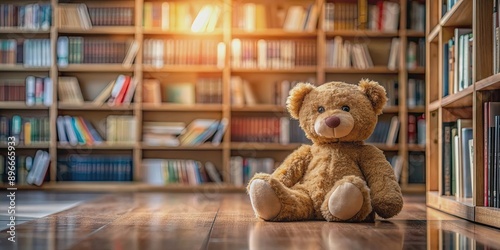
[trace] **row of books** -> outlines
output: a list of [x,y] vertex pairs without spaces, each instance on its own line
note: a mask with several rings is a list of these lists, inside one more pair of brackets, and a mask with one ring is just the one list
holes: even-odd
[[408,92],[407,101],[408,108],[421,107],[425,106],[425,80],[420,79],[416,79],[410,78],[407,83]]
[[407,133],[408,133],[407,143],[410,144],[417,144],[423,146],[425,146],[426,140],[426,129],[425,114],[408,114],[408,129]]
[[41,4],[36,3],[32,4],[27,4],[23,5],[17,4],[0,4],[0,29],[3,27],[16,27],[21,29],[36,30],[47,30],[51,27],[52,13],[52,9],[50,4]]
[[392,107],[394,106],[398,106],[399,104],[399,83],[398,81],[394,79],[395,80],[385,80],[379,81],[379,84],[383,86],[385,88],[387,97],[388,99],[386,106]]
[[218,104],[222,103],[222,79],[219,77],[210,77],[200,76],[195,83],[189,82],[181,82],[169,83],[162,85],[159,79],[143,79],[143,103],[149,103],[159,105],[164,101],[168,103],[187,104],[203,103],[210,104]]
[[284,144],[293,143],[309,143],[299,126],[295,122],[297,121],[292,121],[287,117],[233,117],[231,123],[231,141],[236,142],[253,142],[276,143]]
[[199,32],[212,32],[217,28],[221,26],[222,6],[215,4],[197,4],[178,2],[145,2],[143,5],[143,24],[144,28],[160,28],[163,30],[175,30]]
[[221,183],[222,179],[217,169],[213,163],[209,162],[203,163],[197,160],[175,159],[144,159],[142,162],[143,175],[144,177],[143,181],[152,185],[164,185],[177,183],[191,185],[198,185],[210,182]]
[[134,26],[134,7],[89,7],[88,10],[92,26]]
[[316,28],[318,20],[318,10],[316,5],[312,3],[306,6],[297,5],[285,6],[276,6],[268,4],[254,3],[234,3],[232,9],[232,20],[233,28],[251,32],[252,31],[263,29],[282,29],[288,31],[314,31]]
[[46,143],[50,141],[50,126],[48,117],[22,117],[18,115],[15,115],[10,118],[4,116],[0,116],[0,142],[7,142],[7,137],[14,137],[17,145],[30,145],[38,143]]
[[58,158],[57,169],[57,181],[132,181],[133,177],[133,161],[132,156],[128,155],[87,155],[72,154]]
[[385,144],[391,146],[396,144],[399,136],[400,121],[398,116],[380,116],[373,132],[369,138],[364,141],[370,143],[378,143]]
[[79,145],[97,145],[103,143],[104,141],[100,134],[97,131],[90,121],[87,120],[80,116],[76,116],[74,117],[66,115],[67,116],[57,116],[57,128],[58,140],[61,145],[70,145],[74,146]]
[[26,67],[51,67],[51,54],[50,39],[0,39],[0,64],[22,64]]
[[457,0],[443,0],[442,2],[441,15],[443,16],[449,11],[453,8],[453,6],[459,1]]
[[364,69],[369,68],[374,66],[366,43],[355,43],[348,40],[343,41],[343,37],[337,36],[332,40],[326,40],[326,66],[333,68],[349,68],[353,67],[355,68]]
[[500,133],[500,102],[484,102],[484,140],[483,144],[484,152],[484,167],[483,165],[484,173],[484,206],[489,207],[500,207]]
[[253,176],[257,173],[272,173],[275,168],[275,162],[273,158],[256,158],[236,156],[232,156],[230,159],[230,181],[232,185],[238,186],[242,186],[246,185]]
[[27,106],[41,105],[50,106],[52,103],[52,80],[47,77],[43,77],[27,76],[24,80],[20,79],[4,79],[0,80],[0,101],[20,101],[25,102]]
[[210,39],[206,40],[196,39],[144,39],[143,58],[143,63],[159,69],[165,65],[201,65],[216,66],[219,68],[224,68],[225,52],[225,44],[219,41]]
[[500,2],[497,0],[493,0],[493,7],[492,24],[493,30],[492,29],[493,44],[493,73],[495,74],[500,73],[500,19],[499,10]]
[[123,63],[128,53],[132,53],[131,48],[134,43],[133,40],[128,39],[124,40],[116,40],[94,37],[84,37],[72,36],[70,37],[62,36],[58,38],[57,45],[57,58],[58,66],[62,67],[67,66],[68,62],[70,64],[92,63],[96,64],[103,63]]
[[458,198],[472,198],[472,188],[474,185],[473,175],[472,173],[474,164],[473,149],[472,120],[470,119],[459,119],[455,122],[445,122],[442,124],[443,128],[443,142],[442,146],[443,157],[442,161],[443,185],[443,195],[450,195],[455,196]]
[[137,126],[135,117],[130,115],[109,115],[106,119],[106,142],[109,144],[126,144],[126,143],[130,144],[135,143],[136,139],[136,130]]
[[425,153],[421,152],[409,152],[408,157],[408,183],[422,184],[425,183],[426,175],[426,164]]
[[424,32],[425,30],[426,14],[426,10],[425,3],[417,0],[414,0],[407,4],[408,11],[407,20],[407,28],[411,30],[419,31]]
[[454,31],[454,37],[444,44],[443,53],[443,96],[456,93],[472,85],[472,69],[473,65],[472,61],[473,57],[472,49],[473,43],[473,38],[472,29],[468,28],[456,28]]
[[302,66],[316,66],[316,41],[312,40],[266,40],[262,39],[256,40],[234,38],[231,43],[231,66],[235,68],[272,69],[289,69]]
[[376,4],[371,4],[371,1],[359,1],[359,3],[355,2],[327,2],[325,5],[324,26],[326,31],[347,30],[367,29],[384,31],[386,32],[397,31],[399,24],[399,16],[400,8],[398,3],[387,1],[377,1]]
[[416,69],[418,67],[425,67],[425,39],[423,38],[419,38],[418,41],[409,41],[408,43],[406,59],[407,57],[407,69],[410,70]]
[[[138,82],[133,76],[119,74],[117,78],[109,82],[92,101],[92,105],[100,106],[106,103],[110,106],[128,105],[132,102]],[[79,82],[77,77],[69,76],[62,76],[58,78],[58,99],[61,104],[83,104],[85,100],[82,94]]]
[[57,27],[62,28],[84,29],[85,30],[92,28],[92,25],[87,6],[83,3],[68,3],[64,4],[59,4],[57,7],[57,13],[59,17],[58,20]]
[[8,157],[0,154],[0,183],[10,183],[11,178],[14,176],[15,180],[14,182],[21,185],[26,184],[41,186],[44,181],[48,179],[48,175],[47,174],[50,161],[50,157],[48,152],[41,150],[37,150],[34,156],[28,155],[17,155],[14,161],[15,165],[15,169],[12,169],[12,160]]

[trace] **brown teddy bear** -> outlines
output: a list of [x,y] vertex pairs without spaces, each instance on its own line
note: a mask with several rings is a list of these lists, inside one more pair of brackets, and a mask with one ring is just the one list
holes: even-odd
[[403,205],[401,190],[392,168],[381,150],[372,145],[367,145],[362,142],[370,136],[387,101],[385,89],[375,81],[361,80],[358,85],[339,82],[330,82],[317,87],[307,83],[299,83],[290,92],[287,102],[287,108],[292,117],[298,120],[307,137],[312,140],[313,145],[303,145],[286,158],[282,164],[271,174],[258,173],[252,178],[247,188],[256,217],[270,221],[287,221],[317,219],[325,219],[329,221],[349,221],[353,222],[374,221],[375,213],[384,218],[389,218],[399,213]]

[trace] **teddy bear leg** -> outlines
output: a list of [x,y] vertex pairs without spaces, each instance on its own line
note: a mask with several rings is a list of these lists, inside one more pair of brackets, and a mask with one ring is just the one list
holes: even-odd
[[254,176],[248,187],[248,191],[253,209],[257,217],[269,221],[282,221],[301,220],[313,218],[314,213],[313,204],[311,199],[305,190],[289,188],[284,185],[280,182],[267,174],[258,173]]
[[321,211],[325,219],[329,221],[363,221],[372,211],[370,196],[370,191],[366,184],[366,182],[357,176],[345,176],[344,178],[336,182],[334,186],[326,196],[321,208]]

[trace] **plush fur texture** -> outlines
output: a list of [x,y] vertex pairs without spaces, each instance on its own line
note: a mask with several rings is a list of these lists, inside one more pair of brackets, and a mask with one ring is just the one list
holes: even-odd
[[[287,102],[287,108],[292,117],[298,120],[307,137],[312,140],[313,145],[303,145],[288,156],[285,160],[271,175],[260,173],[254,176],[247,187],[256,216],[268,221],[285,221],[319,219],[330,221],[348,221],[352,222],[373,221],[375,213],[384,218],[395,216],[401,211],[403,204],[401,191],[393,170],[382,151],[371,145],[365,145],[363,141],[371,135],[377,122],[377,118],[387,101],[385,89],[375,82],[362,79],[357,85],[339,82],[330,82],[317,87],[306,83],[300,83],[291,90]],[[275,193],[270,196],[269,187]],[[350,192],[354,197],[345,197]],[[258,185],[251,184],[258,179]],[[270,205],[263,205],[267,199]],[[276,196],[280,206],[276,206]],[[268,190],[262,191],[263,186]],[[279,207],[279,212],[275,215]]]

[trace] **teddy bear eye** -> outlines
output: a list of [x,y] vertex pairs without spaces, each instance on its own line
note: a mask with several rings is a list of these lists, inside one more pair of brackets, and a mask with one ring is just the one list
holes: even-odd
[[346,112],[349,112],[350,110],[349,106],[342,106],[342,108],[341,109]]
[[319,113],[323,113],[325,110],[326,109],[322,106],[319,106],[317,110]]

